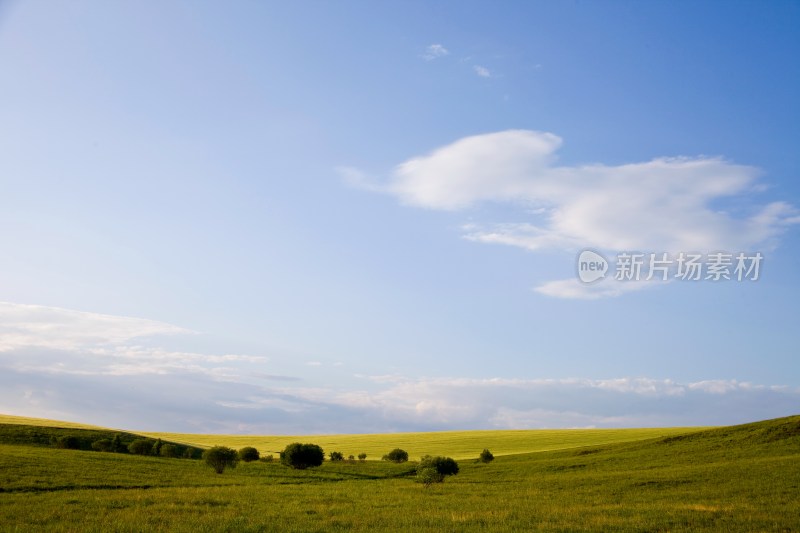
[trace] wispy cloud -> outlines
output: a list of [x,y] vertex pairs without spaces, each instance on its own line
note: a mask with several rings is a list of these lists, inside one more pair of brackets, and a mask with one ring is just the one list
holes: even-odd
[[532,379],[440,377],[418,377],[393,374],[354,377],[348,385],[332,386],[326,376],[337,367],[335,362],[321,379],[311,367],[302,378],[264,372],[269,359],[259,356],[168,350],[147,343],[149,335],[171,334],[177,340],[188,330],[158,322],[44,307],[2,304],[0,371],[0,412],[81,421],[110,426],[172,431],[237,432],[271,434],[397,431],[454,429],[553,427],[599,427],[725,424],[792,414],[800,402],[800,389],[715,379],[684,383],[672,380],[635,377],[612,379]]
[[[405,205],[440,210],[464,210],[482,203],[503,203],[528,208],[529,214],[525,222],[472,224],[463,237],[477,242],[509,245],[532,251],[550,249],[572,251],[587,247],[609,251],[639,250],[663,252],[767,249],[772,248],[787,227],[800,221],[797,209],[787,203],[779,201],[727,211],[714,206],[720,201],[732,197],[748,199],[759,191],[759,169],[749,166],[735,164],[718,157],[673,157],[620,165],[593,164],[569,166],[558,166],[556,156],[563,140],[554,134],[527,130],[511,130],[464,138],[398,165],[388,183],[372,188],[395,196]],[[620,287],[597,289],[580,288],[566,281],[551,281],[537,288],[540,293],[555,296],[594,298],[617,295],[627,290]]]
[[488,78],[492,77],[492,75],[490,71],[485,67],[479,65],[475,65],[474,64],[473,69],[476,74],[481,77]]
[[441,44],[432,44],[427,47],[422,55],[423,58],[428,61],[431,61],[435,59],[449,55],[450,52]]
[[169,350],[159,346],[158,339],[163,336],[196,336],[196,332],[166,323],[145,319],[94,313],[53,307],[0,302],[0,349],[4,365],[25,372],[86,375],[124,375],[167,374],[177,372],[201,373],[223,379],[232,376],[228,365],[265,363],[268,359],[263,356],[232,354],[207,354],[184,351]]

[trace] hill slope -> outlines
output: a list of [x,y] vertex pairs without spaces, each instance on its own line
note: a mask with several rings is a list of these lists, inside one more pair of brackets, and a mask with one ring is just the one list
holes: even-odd
[[445,454],[457,459],[476,458],[483,448],[488,448],[496,455],[504,455],[608,444],[618,442],[627,442],[699,431],[706,428],[637,428],[629,429],[515,430],[458,431],[378,434],[281,436],[210,435],[171,433],[145,433],[152,437],[199,446],[225,445],[235,448],[253,446],[263,453],[276,453],[292,442],[305,442],[318,444],[326,451],[342,451],[345,456],[366,453],[369,459],[379,459],[391,450],[399,447],[409,452],[409,457],[413,459],[426,455]]
[[198,461],[0,445],[0,525],[0,529],[35,531],[323,531],[600,531],[800,531],[800,416],[674,435],[639,441],[498,457],[490,465],[461,460],[461,473],[428,490],[406,478],[414,465],[396,465],[382,462],[326,463],[318,468],[298,472],[274,463],[249,463],[218,476]]

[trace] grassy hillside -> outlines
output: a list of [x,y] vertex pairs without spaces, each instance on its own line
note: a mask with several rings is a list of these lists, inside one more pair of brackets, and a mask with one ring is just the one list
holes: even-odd
[[7,531],[415,531],[800,531],[800,416],[783,419],[662,437],[640,441],[499,457],[489,465],[461,460],[461,472],[444,483],[425,489],[408,476],[412,465],[395,465],[382,462],[326,463],[321,467],[297,472],[275,463],[249,463],[218,476],[202,462],[20,446],[0,445],[0,530]]
[[278,452],[291,442],[307,442],[319,444],[325,451],[342,451],[346,456],[367,453],[369,459],[378,459],[391,450],[398,447],[408,451],[411,459],[427,454],[446,454],[457,459],[476,458],[483,448],[488,448],[496,455],[504,455],[633,441],[680,434],[703,429],[699,428],[646,428],[642,429],[594,429],[462,431],[380,434],[296,436],[266,436],[210,435],[171,433],[147,433],[147,435],[168,440],[201,446],[226,445],[237,449],[246,446],[253,446],[263,453]]
[[32,426],[52,427],[59,428],[94,429],[109,429],[96,426],[85,424],[37,418],[0,414],[0,424],[16,424]]
[[[117,452],[126,453],[128,445],[134,441],[145,438],[145,436],[133,433],[90,426],[76,425],[65,427],[44,425],[42,419],[33,419],[38,423],[34,426],[21,423],[0,423],[0,444],[46,447],[54,447],[59,440],[68,437],[72,438],[73,442],[68,447],[85,451],[92,450],[92,444],[101,440],[106,440],[110,443],[116,436],[122,448]],[[177,444],[174,449],[177,454],[199,458],[202,452],[201,448],[191,445]],[[31,420],[15,416],[19,422]],[[162,439],[162,444],[175,444],[167,440]],[[11,419],[11,417],[2,417],[1,419]]]

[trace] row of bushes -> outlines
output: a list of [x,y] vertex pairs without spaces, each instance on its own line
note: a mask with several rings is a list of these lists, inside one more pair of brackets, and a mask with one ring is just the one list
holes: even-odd
[[[113,438],[104,438],[92,441],[90,446],[92,450],[101,452],[124,453],[175,458],[199,458],[200,450],[192,447],[163,442],[159,439],[149,439],[143,438],[124,443],[120,435],[116,434]],[[54,439],[53,444],[56,448],[80,450],[85,449],[84,444],[78,436],[72,435],[63,435]]]
[[[459,467],[456,461],[449,457],[424,455],[416,466],[416,480],[427,487],[434,483],[442,483],[446,476],[455,475],[459,473]],[[256,461],[260,459],[259,451],[252,447],[245,447],[238,451],[222,446],[216,446],[203,452],[203,460],[220,475],[227,467],[235,468],[240,460],[246,462]],[[321,465],[324,460],[324,452],[320,446],[312,444],[291,443],[280,454],[281,464],[297,469],[304,469]],[[408,461],[408,452],[398,448],[385,455],[382,459],[399,463]],[[488,449],[484,449],[481,453],[478,460],[485,463],[489,463],[495,458]],[[330,452],[330,461],[344,461],[344,455],[340,452]],[[366,454],[361,453],[358,458],[362,461],[366,459]],[[354,460],[352,454],[349,459]],[[273,460],[270,454],[269,461]]]

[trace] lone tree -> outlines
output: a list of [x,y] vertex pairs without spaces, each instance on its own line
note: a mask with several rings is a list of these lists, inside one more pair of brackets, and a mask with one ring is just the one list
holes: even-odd
[[331,461],[334,462],[343,461],[344,457],[343,452],[334,451],[330,452],[329,456]]
[[320,446],[313,444],[292,443],[288,445],[280,455],[281,461],[283,464],[296,469],[304,469],[321,465],[324,459],[324,452]]
[[480,462],[487,463],[493,461],[494,457],[492,453],[487,449],[484,449],[481,453],[479,457]]
[[260,455],[257,449],[253,447],[243,447],[238,451],[238,455],[239,459],[245,462],[250,462],[259,460]]
[[418,482],[422,483],[427,487],[433,483],[439,483],[443,482],[446,476],[458,474],[459,470],[457,462],[451,458],[447,457],[426,455],[422,457],[416,469]]
[[238,455],[236,450],[222,446],[216,446],[204,451],[202,457],[205,462],[215,470],[217,474],[222,474],[226,467],[235,468],[238,462]]
[[396,448],[384,456],[383,455],[383,459],[397,463],[400,463],[408,461],[408,453],[402,449]]

